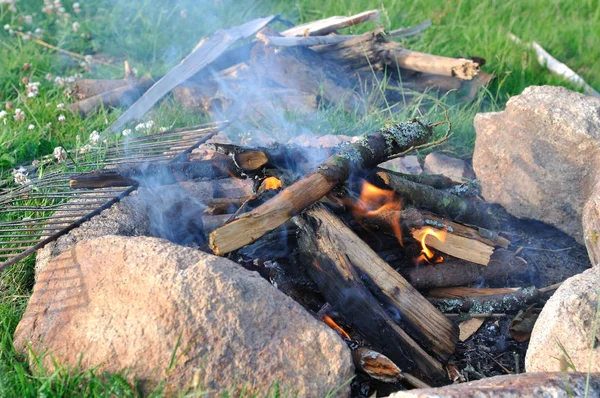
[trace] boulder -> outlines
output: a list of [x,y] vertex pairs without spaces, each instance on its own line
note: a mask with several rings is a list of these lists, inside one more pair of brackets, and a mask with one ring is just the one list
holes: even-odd
[[[263,394],[277,381],[282,391],[298,392],[298,396],[324,396],[352,377],[354,370],[349,349],[337,334],[311,316],[299,305],[259,276],[226,259],[176,245],[159,238],[106,236],[78,243],[48,264],[40,273],[27,309],[15,332],[14,344],[19,353],[28,354],[30,347],[37,356],[45,352],[44,364],[51,372],[56,363],[86,369],[97,367],[99,371],[116,372],[128,369],[128,378],[139,380],[144,391],[148,391],[161,382],[165,382],[167,394],[188,392],[192,389],[221,391],[230,388],[236,396],[243,387],[247,393]],[[349,395],[349,387],[343,387],[339,394]]]
[[473,166],[482,188],[482,195],[487,201],[499,203],[515,216],[522,218],[533,218],[553,225],[583,243],[584,239],[581,219],[584,206],[598,180],[597,176],[600,159],[600,99],[574,92],[563,87],[533,86],[525,89],[521,95],[511,98],[502,112],[483,113],[476,115],[474,123],[477,134],[473,159]]
[[600,374],[592,374],[589,379],[586,373],[527,373],[514,375],[497,376],[475,381],[435,388],[416,389],[408,391],[401,391],[391,394],[387,398],[510,398],[533,397],[555,398],[578,397],[595,397],[600,396]]
[[595,342],[593,338],[600,288],[600,267],[595,267],[585,271],[566,280],[547,302],[534,326],[525,360],[525,364],[527,372],[554,371],[563,371],[571,363],[577,371],[585,372],[589,369],[593,372],[600,372],[600,327],[596,328]]
[[463,183],[474,179],[475,175],[470,165],[462,159],[455,158],[439,153],[435,152],[427,155],[424,162],[424,172],[427,174],[441,174],[459,183]]
[[393,171],[408,174],[418,175],[422,173],[423,170],[417,156],[410,155],[408,156],[402,157],[390,160],[380,164],[380,167]]

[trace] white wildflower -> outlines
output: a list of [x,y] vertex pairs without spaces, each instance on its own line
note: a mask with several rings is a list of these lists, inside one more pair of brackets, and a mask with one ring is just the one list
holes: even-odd
[[131,134],[131,129],[125,129],[124,131],[123,129],[122,135],[125,137]]
[[36,128],[35,127],[33,124],[31,124],[28,126],[28,130],[32,130]]
[[5,24],[4,26],[4,30],[9,31],[7,30],[11,30],[11,26],[9,24]]
[[69,83],[74,83],[76,79],[75,80],[75,76],[70,76],[66,78],[66,82]]
[[60,103],[56,105],[56,108],[59,109],[63,109],[65,105],[63,104],[65,103]]
[[58,121],[60,122],[64,122],[66,119],[66,117],[62,114],[58,116]]
[[155,121],[151,120],[145,123],[145,128],[147,129],[151,129],[153,128],[155,123],[153,122]]
[[100,135],[98,131],[94,130],[90,135],[89,137],[89,141],[93,144],[96,145],[100,140]]
[[165,132],[169,129],[166,127],[160,127],[159,130],[160,133]]
[[80,140],[80,135],[76,135],[75,140],[78,142],[80,142],[81,138]]
[[29,40],[31,39],[31,35],[29,34],[32,32],[28,32],[27,34],[24,34],[21,36],[22,40]]
[[89,54],[84,56],[84,61],[89,64],[92,63],[93,58],[91,54],[90,56]]
[[31,82],[26,85],[27,92],[27,97],[30,98],[35,98],[39,93],[39,89],[40,83],[38,82]]
[[16,120],[25,120],[26,115],[25,114],[20,108],[16,108],[15,111],[15,113],[13,117]]
[[52,122],[48,122],[46,125],[47,128],[50,128],[52,126]]
[[65,86],[66,84],[65,78],[58,76],[54,79],[55,84],[57,84],[59,86]]
[[59,146],[60,147],[55,147],[53,154],[56,159],[59,163],[65,161],[67,157],[67,153],[65,149]]
[[0,118],[4,118],[6,117],[8,113],[4,110],[3,110],[1,111],[0,112]]
[[140,131],[146,129],[146,124],[144,123],[140,123],[135,126],[135,131]]
[[82,68],[86,68],[88,65],[89,64],[84,61],[81,61],[80,63],[80,67]]
[[32,162],[32,166],[36,167],[39,166],[40,162],[38,159],[34,159]]
[[79,2],[75,2],[74,4],[73,2],[73,9],[75,13],[80,13],[81,11],[80,7],[80,3]]
[[78,22],[73,22],[72,27],[72,28],[74,32],[78,32],[80,28],[80,23]]
[[24,18],[24,22],[28,24],[32,24],[33,23],[33,19],[32,15],[26,15]]
[[92,146],[88,144],[87,144],[80,148],[79,152],[80,154],[84,154],[91,151],[92,150]]
[[40,37],[41,37],[43,33],[43,29],[39,28],[36,28],[34,31],[34,35],[39,38]]
[[48,81],[52,81],[54,78],[52,74],[51,73],[47,73],[45,76],[45,79]]

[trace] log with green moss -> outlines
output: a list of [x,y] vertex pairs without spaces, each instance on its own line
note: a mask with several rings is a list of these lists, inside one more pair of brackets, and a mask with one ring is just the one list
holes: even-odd
[[210,235],[209,244],[215,254],[224,255],[255,241],[266,233],[278,227],[295,215],[323,197],[337,185],[346,180],[355,171],[373,167],[387,160],[392,155],[403,152],[415,146],[425,143],[433,134],[433,127],[428,121],[414,119],[410,121],[384,127],[372,134],[366,134],[356,142],[345,146],[336,154],[332,156],[319,166],[317,170],[280,192],[277,196],[250,212],[243,214],[237,219],[216,230]]

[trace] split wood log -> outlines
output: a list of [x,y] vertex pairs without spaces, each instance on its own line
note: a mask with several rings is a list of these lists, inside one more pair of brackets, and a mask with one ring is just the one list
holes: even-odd
[[[300,259],[328,302],[335,303],[336,310],[379,350],[404,369],[409,370],[414,368],[412,361],[428,380],[440,381],[446,376],[441,363],[429,354],[403,330],[363,283],[354,265],[363,265],[362,261],[376,261],[378,265],[383,261],[374,257],[368,246],[362,251],[364,243],[343,225],[341,231],[335,229],[341,222],[331,225],[329,221],[337,222],[324,208],[315,208],[294,219],[300,230],[299,237]],[[433,338],[431,349],[444,347],[446,357],[453,351],[457,340],[457,333],[454,326],[449,320],[427,305],[421,308],[424,301],[412,287],[405,282],[406,288],[396,285],[395,290],[387,293],[406,298],[400,311],[392,302],[390,308],[397,312],[394,317],[409,327],[412,318],[402,316],[416,310],[419,323],[431,329],[426,333]],[[361,243],[361,247],[348,252],[342,247],[337,246],[344,241],[338,238],[339,233],[352,238],[352,243]],[[368,257],[360,260],[362,264],[357,264],[357,255]],[[387,278],[396,272],[384,264],[389,270]],[[435,318],[428,318],[431,313]]]
[[351,16],[333,16],[325,19],[314,21],[296,26],[280,33],[281,35],[286,37],[305,36],[322,36],[339,30],[343,28],[353,26],[358,24],[377,20],[379,16],[379,10],[370,10]]
[[250,63],[253,69],[263,80],[267,79],[287,88],[321,96],[326,102],[342,108],[351,113],[365,113],[364,105],[358,95],[353,89],[356,84],[355,81],[350,80],[347,73],[340,73],[340,65],[326,60],[311,50],[304,48],[287,48],[281,51],[260,44],[254,47]]
[[528,373],[513,375],[505,375],[492,377],[470,382],[434,388],[418,389],[407,391],[400,391],[392,394],[387,398],[437,398],[441,397],[448,398],[509,398],[542,396],[547,397],[558,397],[583,396],[585,391],[588,397],[595,397],[600,396],[600,374],[596,373],[559,372],[549,373]]
[[450,219],[491,229],[497,228],[499,224],[488,205],[477,203],[423,184],[416,183],[402,178],[397,175],[387,172],[383,175],[377,172],[377,176],[372,176],[371,181],[375,180],[379,178],[400,195],[404,199],[434,213],[450,218]]
[[500,248],[495,250],[487,266],[482,266],[471,263],[467,261],[450,259],[436,265],[423,265],[417,266],[404,270],[400,270],[407,280],[417,289],[427,289],[439,287],[462,286],[470,284],[477,281],[483,280],[488,281],[499,280],[511,275],[518,275],[524,273],[527,268],[527,262],[513,253],[504,249]]
[[[313,225],[316,236],[326,235],[325,244],[330,240],[335,243],[335,248],[345,254],[353,266],[369,279],[376,287],[377,295],[381,295],[388,304],[396,310],[401,318],[409,323],[409,331],[413,336],[427,345],[435,355],[445,361],[455,348],[453,338],[456,331],[453,325],[443,316],[425,303],[423,297],[400,275],[386,263],[340,220],[324,207],[315,205],[315,207],[307,210],[302,217]],[[328,247],[328,251],[335,249]]]
[[114,122],[106,129],[104,133],[117,131],[124,125],[134,119],[139,119],[168,92],[200,71],[224,53],[232,44],[241,39],[250,37],[273,20],[275,16],[269,16],[264,18],[259,18],[242,25],[217,31],[198,46],[185,58],[152,86],[147,92]]
[[430,302],[443,312],[462,312],[485,313],[494,313],[515,312],[527,306],[532,302],[539,298],[541,293],[533,287],[527,287],[505,293],[485,296],[481,296],[454,298],[428,298]]
[[230,158],[202,161],[175,163],[152,163],[140,165],[122,166],[115,169],[101,170],[72,176],[68,182],[71,189],[115,187],[122,186],[151,185],[155,186],[172,184],[199,178],[206,178],[213,179],[230,177],[238,174],[236,166]]
[[148,78],[135,83],[130,83],[126,82],[126,84],[108,91],[90,97],[76,102],[72,104],[68,105],[68,109],[73,112],[80,114],[82,116],[86,116],[103,107],[107,108],[112,107],[127,106],[133,103],[140,97],[151,87],[154,82]]
[[[472,262],[480,265],[487,266],[494,251],[493,247],[474,239],[467,238],[462,236],[449,233],[444,230],[429,226],[411,229],[411,234],[417,241],[422,242],[427,246],[457,258]],[[442,239],[437,238],[442,236]]]
[[395,125],[385,127],[372,134],[365,135],[356,143],[345,146],[342,150],[319,166],[317,170],[280,192],[277,196],[250,212],[242,215],[237,219],[226,225],[216,230],[210,235],[209,244],[214,253],[218,255],[224,255],[249,243],[256,241],[259,237],[281,225],[295,215],[323,197],[337,185],[347,179],[353,171],[371,167],[383,162],[390,156],[403,151],[427,141],[433,132],[431,125],[417,120],[413,120]]
[[360,347],[352,352],[352,356],[356,369],[366,374],[376,380],[388,383],[395,383],[404,380],[409,384],[416,388],[427,388],[431,387],[414,376],[404,372],[391,360],[384,355],[376,351],[364,347]]

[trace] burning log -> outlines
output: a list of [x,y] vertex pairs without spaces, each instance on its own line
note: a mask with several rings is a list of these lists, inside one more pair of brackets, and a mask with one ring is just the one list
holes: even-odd
[[[294,219],[301,232],[299,236],[300,259],[328,302],[337,304],[339,312],[382,352],[396,363],[408,370],[413,367],[407,355],[412,358],[420,371],[429,379],[440,380],[446,377],[441,363],[420,347],[397,323],[362,282],[360,277],[353,265],[363,266],[363,262],[374,262],[378,265],[382,264],[389,269],[385,277],[389,278],[395,272],[379,259],[375,253],[338,220],[321,207],[307,211],[303,216]],[[394,291],[388,292],[405,299],[400,310],[394,302],[389,307],[396,318],[405,319],[409,325],[415,317],[419,325],[425,325],[429,330],[421,330],[421,336],[432,344],[427,346],[440,353],[440,347],[446,358],[452,353],[458,335],[453,324],[424,301],[417,292],[404,281],[404,285],[396,286]],[[348,252],[344,243],[361,245]],[[352,239],[348,242],[344,242],[344,238]]]
[[68,109],[73,112],[78,113],[82,116],[85,116],[103,107],[117,107],[131,104],[144,94],[143,93],[151,87],[154,82],[148,78],[135,83],[126,82],[126,84],[113,89],[76,102],[68,106]]
[[414,238],[422,243],[424,247],[431,247],[454,257],[482,265],[487,266],[494,251],[493,247],[474,239],[467,238],[462,236],[448,233],[444,230],[428,226],[420,228],[413,228],[411,232]]
[[492,229],[498,226],[498,222],[490,211],[489,207],[434,188],[426,185],[413,182],[402,178],[395,174],[379,171],[374,179],[379,178],[395,191],[403,198],[415,204],[434,213],[448,217],[453,220],[476,225]]
[[401,271],[411,285],[418,289],[424,289],[440,287],[459,286],[467,285],[481,279],[488,281],[501,279],[511,275],[518,275],[524,273],[527,268],[527,262],[510,251],[501,248],[495,250],[487,266],[482,266],[463,260],[448,260],[436,265],[422,265]]
[[416,145],[426,142],[433,132],[432,126],[418,120],[407,122],[382,128],[373,134],[365,135],[357,142],[347,146],[338,153],[328,159],[314,172],[280,192],[277,196],[250,212],[242,215],[232,222],[214,231],[210,236],[210,247],[216,255],[224,255],[249,243],[256,241],[259,237],[281,225],[296,214],[322,198],[337,185],[347,179],[354,170],[372,167],[384,161],[393,154],[404,151]]
[[97,188],[142,185],[167,185],[199,178],[208,178],[213,179],[230,177],[238,174],[238,170],[232,160],[227,158],[204,161],[200,161],[177,163],[157,163],[123,166],[113,170],[102,170],[71,176],[69,183],[70,189]]

